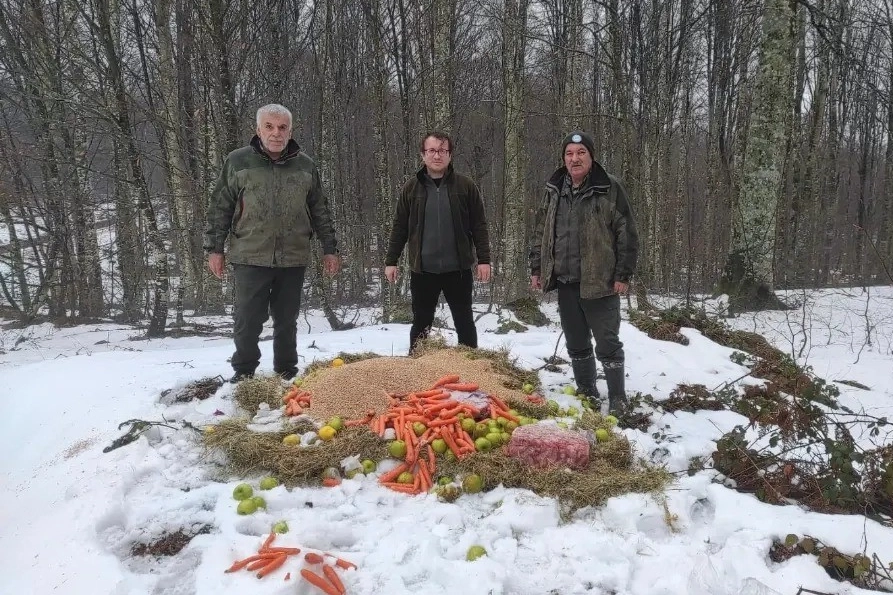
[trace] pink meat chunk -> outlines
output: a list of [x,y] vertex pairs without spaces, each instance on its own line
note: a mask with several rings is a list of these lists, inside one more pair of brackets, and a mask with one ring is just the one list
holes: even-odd
[[561,428],[551,424],[532,424],[519,427],[515,429],[506,448],[506,454],[535,467],[560,466],[578,470],[588,467],[590,446],[588,440],[578,432]]

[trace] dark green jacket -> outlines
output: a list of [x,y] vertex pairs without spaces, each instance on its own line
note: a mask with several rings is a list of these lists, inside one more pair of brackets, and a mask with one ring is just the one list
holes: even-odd
[[[442,182],[448,192],[457,246],[460,268],[467,269],[477,264],[490,264],[490,252],[487,221],[483,203],[478,187],[470,178],[454,172],[451,164]],[[422,233],[425,225],[425,208],[427,197],[425,182],[426,169],[423,167],[404,185],[395,210],[385,264],[389,266],[396,266],[402,252],[406,246],[408,265],[413,272],[422,273],[421,262]]]
[[231,152],[226,158],[208,203],[204,247],[207,252],[224,253],[225,242],[229,240],[227,259],[230,263],[271,267],[307,266],[311,261],[310,242],[315,232],[319,237],[325,254],[335,254],[337,246],[336,235],[327,202],[322,190],[318,171],[314,163],[292,138],[279,159],[273,160],[262,150],[259,137],[255,136],[250,145]]
[[[581,298],[599,298],[614,294],[614,281],[629,282],[635,272],[638,250],[638,236],[633,216],[624,187],[618,179],[608,174],[600,164],[594,161],[585,186],[581,191],[580,219]],[[554,248],[557,207],[562,185],[568,170],[561,166],[546,183],[546,190],[537,214],[529,260],[531,275],[540,276],[543,291],[550,291],[558,287],[554,269]]]

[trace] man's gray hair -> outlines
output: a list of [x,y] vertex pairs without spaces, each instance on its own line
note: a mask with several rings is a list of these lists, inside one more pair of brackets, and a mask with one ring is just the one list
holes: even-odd
[[257,126],[260,127],[263,114],[264,115],[268,115],[287,116],[290,128],[293,123],[292,114],[287,108],[279,104],[269,104],[264,106],[263,106],[257,110],[256,119]]

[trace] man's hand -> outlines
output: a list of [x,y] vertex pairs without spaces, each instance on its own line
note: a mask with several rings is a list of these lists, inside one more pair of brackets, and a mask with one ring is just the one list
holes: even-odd
[[480,281],[485,282],[489,282],[491,275],[491,264],[477,264],[477,277]]
[[530,275],[530,287],[535,290],[542,290],[541,280],[539,275]]
[[624,295],[628,292],[629,288],[629,283],[619,282],[621,281],[614,281],[614,292],[617,294]]
[[225,268],[225,257],[223,253],[211,252],[208,256],[208,266],[213,275],[219,279],[223,279]]
[[385,267],[384,274],[387,280],[391,283],[395,283],[397,278],[398,271],[398,267],[389,265]]
[[333,276],[339,272],[341,265],[341,259],[339,255],[335,254],[327,254],[323,256],[323,270],[325,275]]

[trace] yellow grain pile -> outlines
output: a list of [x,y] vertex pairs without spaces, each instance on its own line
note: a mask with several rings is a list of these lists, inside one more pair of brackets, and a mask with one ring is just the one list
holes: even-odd
[[469,359],[465,353],[451,349],[443,349],[426,354],[420,357],[380,357],[348,364],[335,368],[320,368],[305,379],[302,388],[312,393],[312,405],[308,413],[321,422],[336,414],[348,419],[361,418],[371,408],[382,414],[388,406],[387,392],[403,393],[428,389],[438,379],[447,374],[458,374],[463,382],[476,382],[481,390],[504,399],[511,397],[525,400],[525,395],[519,391],[506,388],[504,384],[505,378],[495,372],[489,359]]

